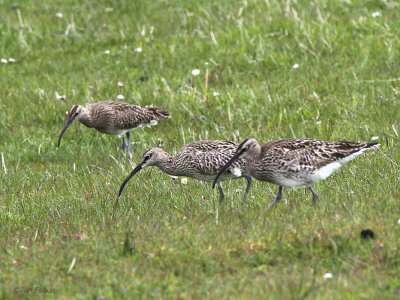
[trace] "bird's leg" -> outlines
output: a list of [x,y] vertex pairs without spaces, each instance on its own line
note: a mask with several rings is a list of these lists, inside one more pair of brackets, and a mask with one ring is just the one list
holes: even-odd
[[122,138],[123,142],[122,143],[121,150],[118,162],[120,162],[122,157],[123,153],[127,146],[124,136]]
[[127,140],[127,155],[128,159],[131,159],[132,158],[130,150],[130,132],[128,132],[130,131],[126,132]]
[[247,181],[247,185],[243,199],[242,204],[244,204],[248,202],[247,199],[248,194],[251,186],[252,178],[251,176],[244,174],[242,174],[242,178],[243,176]]
[[308,186],[309,189],[313,195],[313,204],[314,206],[319,198],[317,194],[312,188],[311,186]]
[[121,148],[123,150],[125,150],[127,146],[126,142],[125,137],[122,137],[123,141]]
[[270,208],[276,205],[277,203],[278,205],[278,203],[282,197],[282,186],[279,186],[278,193],[274,201],[270,206]]
[[221,205],[225,198],[225,197],[221,184],[220,180],[218,183],[218,187],[220,194],[219,205]]

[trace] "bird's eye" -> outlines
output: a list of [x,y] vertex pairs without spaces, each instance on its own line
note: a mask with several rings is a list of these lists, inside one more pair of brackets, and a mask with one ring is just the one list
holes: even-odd
[[80,113],[77,112],[76,111],[74,115],[76,116]]
[[150,157],[151,156],[147,155],[144,157],[144,160],[148,160]]

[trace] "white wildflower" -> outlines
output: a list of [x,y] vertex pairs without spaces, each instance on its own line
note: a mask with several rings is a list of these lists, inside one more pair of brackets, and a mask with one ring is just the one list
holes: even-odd
[[105,8],[105,12],[113,12],[113,8],[111,7],[107,7],[109,8]]
[[372,13],[372,17],[375,18],[381,16],[381,12],[379,11],[374,12]]
[[299,63],[298,65],[297,63],[293,65],[293,69],[297,69],[299,67]]
[[26,246],[22,245],[21,244],[20,248],[26,250],[28,248]]
[[8,62],[7,59],[1,59],[1,62],[5,64]]
[[217,97],[218,95],[219,97],[219,92],[214,91],[213,94],[213,96]]
[[58,12],[54,15],[58,18],[63,18],[63,14],[60,12]]
[[56,90],[55,95],[57,100],[65,100],[66,99],[66,95],[59,95],[57,91]]
[[374,141],[379,139],[379,137],[378,136],[374,136],[370,138],[372,139],[370,140]]
[[188,179],[185,177],[181,179],[181,184],[185,184],[185,186],[188,182]]
[[200,70],[199,69],[196,69],[192,70],[192,75],[195,76],[199,75],[200,74]]
[[104,54],[110,54],[110,50],[106,50],[105,49]]
[[333,275],[330,273],[325,273],[323,276],[324,279],[329,279],[333,278]]
[[136,48],[135,51],[139,53],[142,52],[142,48],[140,47]]
[[16,62],[16,59],[12,58],[9,58],[8,61],[9,62],[13,63]]
[[400,218],[398,221],[398,224],[400,224]]
[[118,99],[122,100],[126,98],[122,95],[118,95],[117,98]]
[[121,87],[124,85],[123,82],[118,82],[118,86]]

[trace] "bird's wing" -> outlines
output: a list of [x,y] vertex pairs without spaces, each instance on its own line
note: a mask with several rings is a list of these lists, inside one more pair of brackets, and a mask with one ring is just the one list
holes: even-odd
[[[237,144],[233,142],[227,141],[200,141],[198,142],[194,142],[187,145],[186,148],[192,158],[193,162],[193,167],[197,169],[200,173],[207,174],[217,174],[222,167],[232,158],[237,148]],[[243,168],[244,164],[244,160],[239,160],[234,163],[229,169],[238,168]]]
[[269,142],[262,147],[262,157],[271,160],[276,164],[281,165],[286,165],[293,172],[297,172],[306,170],[311,171],[318,169],[333,162],[342,160],[368,147],[368,143],[358,142],[349,142],[345,141],[333,142],[329,142],[310,139],[288,139]]
[[157,120],[163,118],[169,118],[169,114],[158,107],[152,107],[150,106],[142,107],[135,105],[121,102],[109,101],[99,102],[101,103],[107,104],[102,107],[103,114],[109,114],[113,115],[113,119],[114,127],[122,130],[135,128],[142,125],[148,125]]

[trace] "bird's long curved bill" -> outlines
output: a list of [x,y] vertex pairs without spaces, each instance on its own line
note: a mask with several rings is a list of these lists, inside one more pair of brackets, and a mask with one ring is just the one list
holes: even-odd
[[61,142],[62,137],[64,133],[69,126],[69,125],[74,121],[70,118],[69,117],[59,137],[58,144],[57,146],[59,147]]
[[237,153],[239,154],[235,154],[221,169],[218,173],[213,183],[212,188],[214,188],[216,184],[217,183],[219,178],[229,167],[233,162],[239,158],[242,153]]
[[123,182],[119,190],[118,196],[120,196],[125,186],[130,179],[143,168],[141,163],[138,165],[136,167]]

